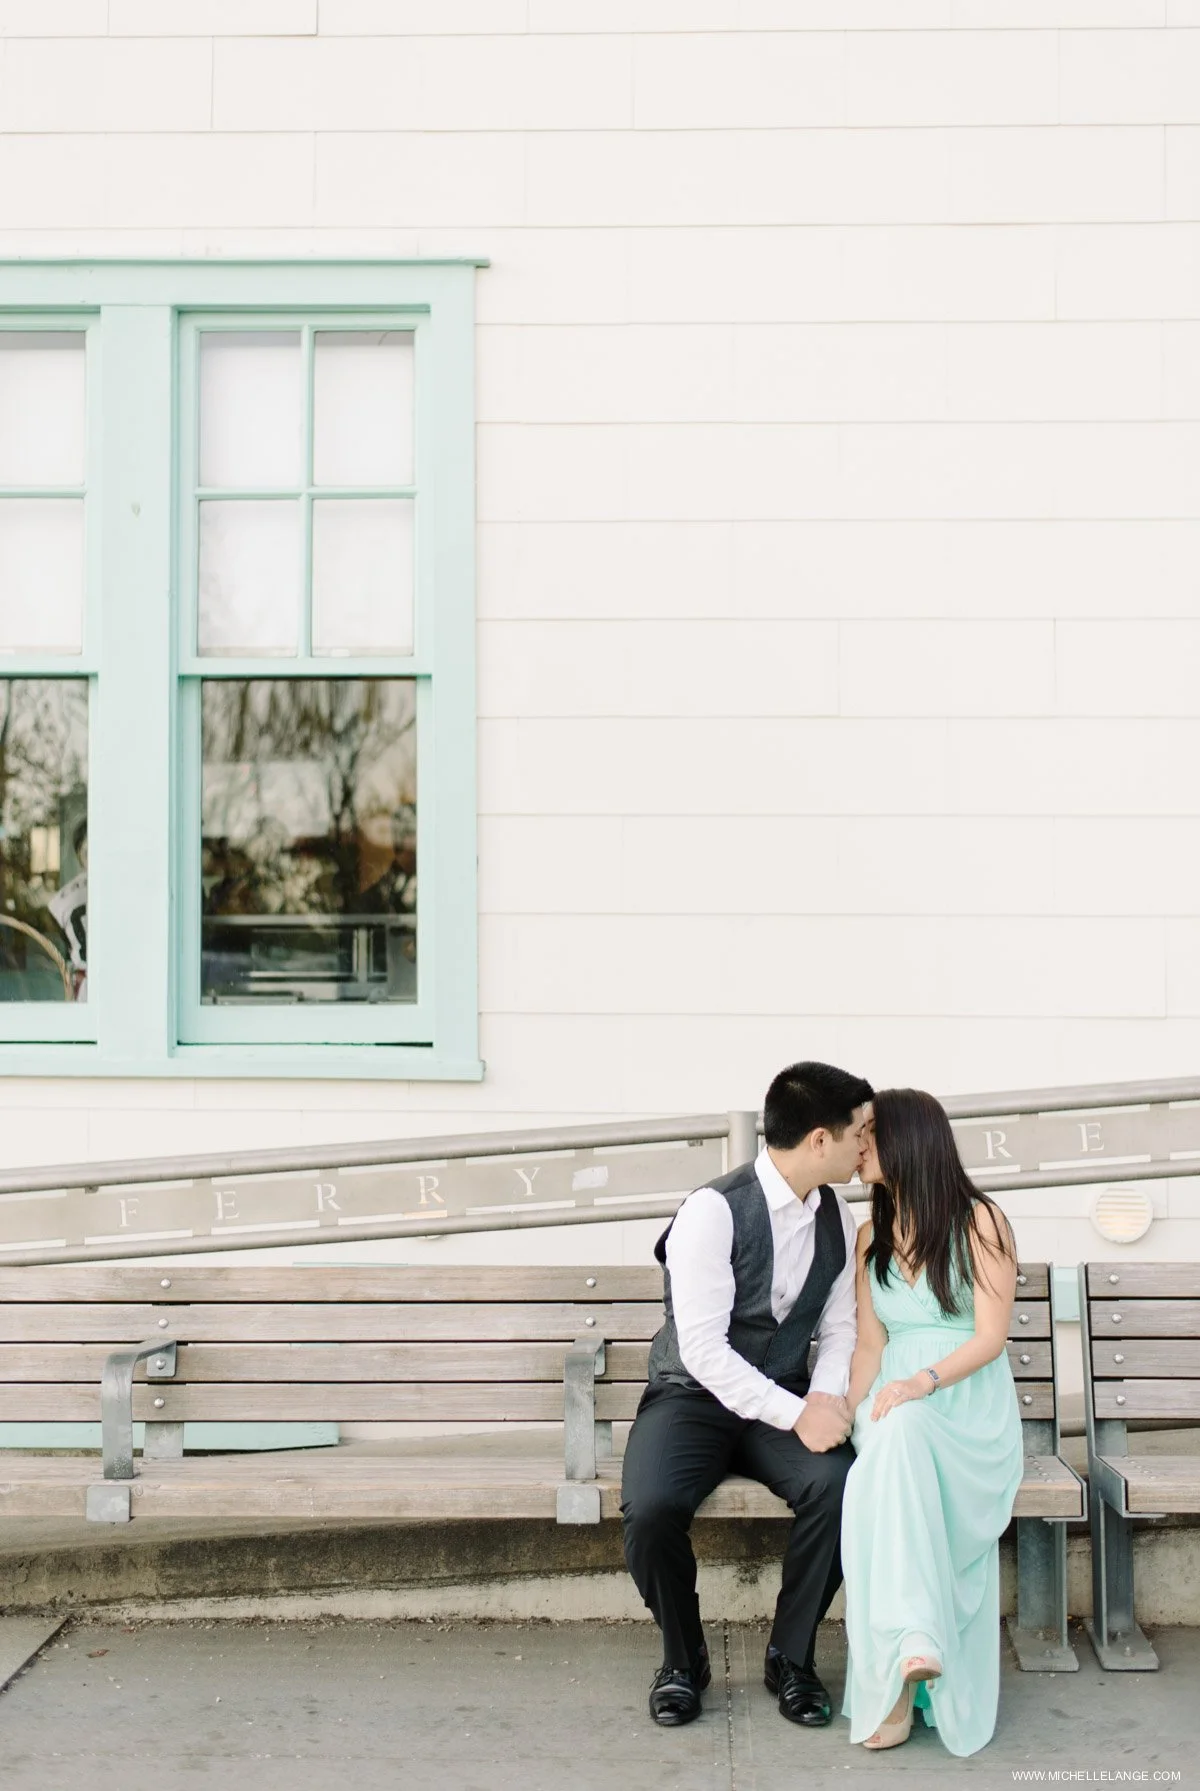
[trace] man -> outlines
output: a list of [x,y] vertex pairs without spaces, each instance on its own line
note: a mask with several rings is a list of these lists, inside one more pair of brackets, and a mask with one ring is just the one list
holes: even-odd
[[[663,1634],[664,1659],[650,1690],[650,1715],[662,1725],[693,1721],[711,1674],[696,1594],[696,1564],[688,1533],[697,1506],[729,1472],[742,1474],[770,1486],[794,1511],[764,1674],[785,1718],[817,1727],[830,1722],[831,1702],[815,1671],[815,1633],[841,1582],[840,1527],[844,1480],[855,1455],[847,1441],[853,1419],[845,1399],[855,1341],[855,1220],[829,1183],[847,1183],[865,1158],[870,1084],[830,1065],[802,1061],[784,1070],[773,1080],[765,1100],[765,1146],[756,1159],[689,1195],[655,1250],[664,1267],[665,1323],[650,1346],[649,1375],[624,1457],[622,1504],[626,1564]],[[818,1350],[810,1379],[807,1359],[814,1339]]]

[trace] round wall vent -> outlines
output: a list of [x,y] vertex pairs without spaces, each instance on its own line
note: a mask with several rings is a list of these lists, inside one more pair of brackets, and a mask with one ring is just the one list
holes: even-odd
[[1092,1201],[1090,1216],[1093,1225],[1099,1234],[1108,1241],[1119,1243],[1131,1243],[1141,1238],[1148,1230],[1153,1220],[1153,1208],[1150,1196],[1145,1190],[1131,1187],[1112,1187],[1100,1191]]

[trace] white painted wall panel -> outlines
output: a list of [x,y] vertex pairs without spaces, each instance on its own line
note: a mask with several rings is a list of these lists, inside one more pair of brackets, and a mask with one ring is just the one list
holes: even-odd
[[1059,62],[1057,41],[1051,31],[956,31],[926,33],[912,31],[859,33],[847,40],[845,75],[845,123],[861,127],[953,125],[1051,125],[1060,121],[1058,90]]
[[1152,1017],[1164,1014],[1164,923],[1155,920],[908,918],[877,916],[870,921],[832,916],[617,917],[484,917],[480,930],[485,962],[481,1004],[487,1012],[735,1014],[901,1016],[930,1004],[946,1018],[977,1013],[980,1001],[980,966],[987,963],[987,1011],[998,1015]]
[[320,34],[370,37],[388,34],[400,35],[524,33],[529,25],[527,0],[320,0]]
[[634,123],[640,130],[823,127],[847,123],[845,39],[841,33],[807,32],[788,34],[677,34],[670,36],[638,35],[634,56]]
[[958,131],[949,139],[950,179],[949,215],[957,221],[1021,223],[1040,221],[1154,220],[1183,214],[1165,209],[1162,168],[1163,138],[1162,128],[1097,126]]
[[486,623],[481,628],[480,716],[490,717],[688,717],[833,715],[846,706],[846,670],[839,681],[839,631],[836,622],[724,622],[563,623],[549,627],[537,622]]
[[429,38],[296,38],[288,41],[237,38],[217,44],[213,75],[213,123],[219,130],[424,131],[526,131],[621,128],[629,125],[632,107],[631,54],[625,39],[459,35]]
[[1099,716],[1200,716],[1200,620],[1146,620],[1064,621],[1057,628],[1057,683],[1060,707],[1064,713]]
[[1047,621],[877,621],[844,623],[841,630],[841,709],[842,715],[881,716],[1043,716],[1054,704],[1055,645],[1053,624]]
[[[332,0],[107,0],[107,29],[111,35],[208,37],[214,35],[306,35],[317,31],[318,4],[324,12]],[[39,15],[58,14],[63,10],[58,0],[50,7],[34,1]],[[10,0],[15,4],[27,5],[28,0]]]
[[[846,811],[854,791],[870,791],[859,803],[871,813],[1013,812],[967,800],[948,807],[955,769],[948,756],[947,720],[847,721],[839,718],[800,720],[683,720],[577,721],[484,721],[480,729],[480,813],[656,814],[736,814],[767,817],[840,814]],[[987,763],[995,766],[1001,746],[987,742]],[[1022,737],[1025,724],[993,724]],[[1200,786],[1194,810],[1200,812]]]
[[825,617],[845,619],[921,617],[1124,617],[1152,596],[1157,615],[1188,617],[1196,612],[1200,522],[1175,520],[1123,521],[1105,518],[1088,521],[898,519],[894,520],[486,523],[480,528],[481,612],[486,617]]
[[1078,31],[1064,35],[1060,47],[1060,115],[1062,122],[1074,124],[1117,123],[1185,123],[1200,120],[1200,32],[1181,30],[1167,32],[1159,30],[1096,32]]
[[1105,225],[1071,226],[1058,232],[1056,279],[1059,315],[1064,318],[1193,318],[1200,315],[1200,238],[1193,225],[1179,223],[1129,225],[1118,222]]
[[785,1057],[824,1054],[886,1081],[971,1089],[1189,1072],[1200,1053],[1200,198],[1200,7],[1192,0],[785,0],[270,0],[0,0],[0,254],[486,255],[478,289],[482,1085],[0,1082],[13,1161],[398,1134],[753,1103]]
[[212,43],[205,38],[166,40],[79,39],[58,37],[42,39],[15,39],[5,46],[0,72],[0,130],[5,133],[207,131],[212,117]]
[[315,222],[337,228],[383,224],[410,229],[426,226],[512,224],[521,222],[525,211],[524,179],[525,151],[520,135],[513,133],[396,133],[323,134],[316,139]]
[[45,4],[45,0],[0,0],[0,37],[90,37],[103,35],[107,28],[110,0],[57,0],[52,7]]
[[1200,813],[1200,784],[1194,772],[1200,750],[1200,725],[1193,721],[1103,720],[960,721],[948,724],[947,800],[954,812],[1009,815],[1195,816]]

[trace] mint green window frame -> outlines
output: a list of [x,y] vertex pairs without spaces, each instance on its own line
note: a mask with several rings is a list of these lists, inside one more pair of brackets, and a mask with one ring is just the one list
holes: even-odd
[[[89,346],[88,609],[83,656],[0,660],[5,675],[89,676],[89,1001],[72,1012],[78,1033],[0,1035],[0,1075],[369,1077],[472,1080],[483,1075],[478,1053],[475,770],[474,457],[474,287],[479,261],[0,263],[0,327],[92,328]],[[199,679],[264,674],[263,662],[197,657],[189,486],[195,384],[188,373],[198,327],[364,327],[363,320],[416,336],[417,550],[412,657],[302,657],[272,664],[266,676],[411,677],[416,682],[419,899],[418,1002],[356,1009],[220,1013],[199,1003]]]
[[[88,688],[89,823],[96,826],[94,806],[100,693],[100,647],[99,602],[102,572],[101,553],[102,532],[97,500],[101,451],[100,423],[102,418],[99,314],[37,310],[24,312],[0,309],[0,332],[84,334],[85,340],[85,472],[82,486],[0,486],[0,498],[78,498],[84,502],[84,575],[82,652],[0,652],[0,679],[54,679],[86,681]],[[106,986],[111,988],[107,961],[90,938],[87,1002],[0,1002],[0,1053],[5,1045],[95,1041],[99,1032],[101,1002]]]

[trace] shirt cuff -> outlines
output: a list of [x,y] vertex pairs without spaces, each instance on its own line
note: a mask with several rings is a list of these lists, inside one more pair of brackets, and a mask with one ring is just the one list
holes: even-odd
[[811,1377],[810,1392],[826,1393],[836,1397],[844,1397],[848,1391],[849,1381],[849,1370],[834,1364],[826,1365],[818,1362]]
[[805,1400],[781,1387],[775,1387],[764,1402],[761,1414],[761,1421],[780,1430],[792,1430],[804,1409]]

